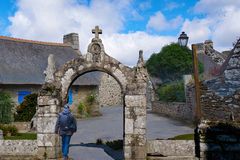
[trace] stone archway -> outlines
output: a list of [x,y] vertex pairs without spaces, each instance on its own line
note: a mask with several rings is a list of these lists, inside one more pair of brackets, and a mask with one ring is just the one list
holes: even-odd
[[[125,160],[142,160],[146,159],[146,110],[147,100],[146,95],[148,75],[144,65],[143,54],[141,50],[139,53],[139,58],[136,67],[132,68],[125,66],[115,59],[105,53],[102,41],[99,37],[99,33],[102,33],[97,26],[93,32],[95,35],[88,47],[88,51],[86,55],[81,55],[77,58],[70,61],[65,64],[58,70],[51,73],[46,73],[48,78],[40,91],[38,99],[37,120],[37,128],[38,152],[39,158],[55,159],[59,155],[60,149],[59,137],[54,132],[54,128],[57,117],[62,105],[66,103],[68,90],[75,79],[86,72],[97,71],[101,71],[109,74],[115,78],[119,83],[123,92],[124,118],[124,156]],[[52,71],[49,63],[50,71]]]

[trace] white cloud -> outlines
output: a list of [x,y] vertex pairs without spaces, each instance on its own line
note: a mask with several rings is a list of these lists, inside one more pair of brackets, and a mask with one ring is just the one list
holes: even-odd
[[186,19],[184,23],[183,24],[182,31],[185,31],[187,34],[189,38],[189,44],[202,42],[210,38],[211,31],[209,27],[210,21],[206,19],[195,19],[191,21],[187,19]]
[[191,41],[196,43],[197,42],[202,42],[209,38],[213,40],[215,48],[220,50],[224,50],[232,48],[232,44],[240,34],[240,26],[239,21],[240,13],[239,8],[240,10],[240,1],[232,0],[227,0],[229,1],[223,0],[201,0],[196,3],[193,9],[194,13],[200,14],[205,17],[199,19],[185,20],[182,30],[186,31],[189,36]]
[[44,40],[48,40],[53,41],[60,40],[63,34],[70,32],[79,32],[81,36],[85,36],[86,31],[88,31],[97,24],[101,26],[107,33],[113,33],[118,31],[122,29],[124,21],[124,17],[120,14],[120,10],[124,8],[123,2],[117,4],[111,3],[107,0],[98,0],[92,1],[89,7],[82,5],[77,4],[75,0],[58,0],[44,1],[35,0],[31,1],[25,0],[19,0],[18,3],[18,10],[13,17],[9,18],[12,24],[9,28],[9,32],[14,36],[20,36],[24,38],[30,38]]
[[240,7],[240,1],[236,0],[200,0],[199,3],[198,1],[194,7],[195,14],[196,13],[206,13],[212,15],[224,15],[227,10],[231,10],[235,8],[236,9]]
[[126,34],[122,34],[118,33],[123,29],[126,18],[129,16],[127,11],[132,11],[131,0],[124,0],[120,1],[116,0],[92,0],[87,6],[85,1],[69,0],[52,0],[48,1],[36,0],[28,1],[30,0],[19,0],[17,4],[18,8],[14,16],[10,17],[11,24],[8,29],[11,34],[11,36],[29,39],[46,41],[61,42],[64,34],[74,32],[79,33],[80,44],[80,48],[83,54],[85,54],[87,50],[87,46],[90,42],[90,40],[93,36],[90,31],[98,24],[103,31],[103,35],[101,35],[107,54],[116,58],[125,64],[132,66],[136,64],[139,50],[143,49],[145,53],[145,58],[149,57],[151,53],[159,51],[162,46],[175,40],[175,37],[167,37],[153,36],[143,32],[138,32]]
[[104,36],[103,38],[103,42],[105,45],[105,49],[106,53],[118,59],[126,64],[130,65],[134,65],[137,63],[138,55],[139,50],[143,50],[145,59],[148,59],[152,53],[158,53],[163,46],[172,42],[176,41],[176,37],[156,36],[150,35],[144,32],[134,32],[136,33],[122,34],[113,34],[110,36]]
[[225,48],[230,47],[231,49],[231,45],[240,35],[240,24],[239,22],[240,12],[238,9],[237,11],[231,12],[227,12],[225,15],[222,19],[222,20],[218,22],[216,28],[213,32],[212,38],[215,43],[216,41],[218,46],[227,47]]
[[181,16],[177,16],[176,18],[169,20],[166,19],[164,15],[163,15],[161,11],[159,11],[154,14],[156,15],[151,16],[147,24],[147,28],[149,29],[153,29],[157,31],[161,31],[175,29],[179,27],[183,21],[183,18]]
[[140,11],[141,9],[143,11],[148,9],[151,8],[151,2],[152,1],[148,0],[146,1],[145,1],[139,4]]
[[170,11],[183,6],[186,4],[182,3],[177,2],[179,3],[175,2],[170,2],[166,1],[166,5],[165,10],[170,10]]

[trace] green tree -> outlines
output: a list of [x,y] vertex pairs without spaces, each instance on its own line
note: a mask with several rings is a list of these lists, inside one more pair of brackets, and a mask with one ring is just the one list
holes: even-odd
[[8,93],[2,92],[0,92],[0,123],[2,123],[7,124],[12,122],[13,120],[13,115],[12,110],[14,106],[14,103],[11,97]]
[[[187,47],[182,47],[175,43],[172,43],[172,44],[164,46],[160,52],[156,54],[156,53],[152,54],[152,55],[148,60],[146,63],[146,66],[150,74],[150,75],[158,77],[164,82],[168,82],[182,79],[182,75],[187,74],[191,74],[193,69],[192,59],[192,55],[191,50]],[[202,66],[200,63],[200,72],[202,72]]]
[[30,121],[31,121],[31,120],[35,114],[36,113],[37,99],[38,95],[35,93],[31,94],[30,94],[24,97],[24,101],[18,106],[17,107],[17,113],[18,114],[14,115],[14,120],[17,121],[23,122]]

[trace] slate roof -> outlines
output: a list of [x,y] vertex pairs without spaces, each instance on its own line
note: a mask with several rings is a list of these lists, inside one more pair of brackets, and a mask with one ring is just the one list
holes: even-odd
[[[66,62],[78,56],[77,52],[69,46],[65,44],[61,43],[54,43],[35,41],[14,38],[2,36],[0,36],[0,84],[43,84],[45,77],[43,73],[47,66],[47,61],[49,54],[53,54],[55,58],[56,68],[58,68]],[[90,72],[92,73],[85,74],[79,77],[74,83],[74,85],[100,85],[100,72]]]

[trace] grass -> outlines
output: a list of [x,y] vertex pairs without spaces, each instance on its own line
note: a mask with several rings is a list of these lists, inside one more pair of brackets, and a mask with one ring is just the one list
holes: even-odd
[[169,138],[169,140],[194,140],[194,134],[182,134],[184,135],[179,135],[172,138]]
[[37,134],[35,133],[17,133],[17,135],[15,136],[5,136],[4,139],[7,140],[36,140],[37,138]]

